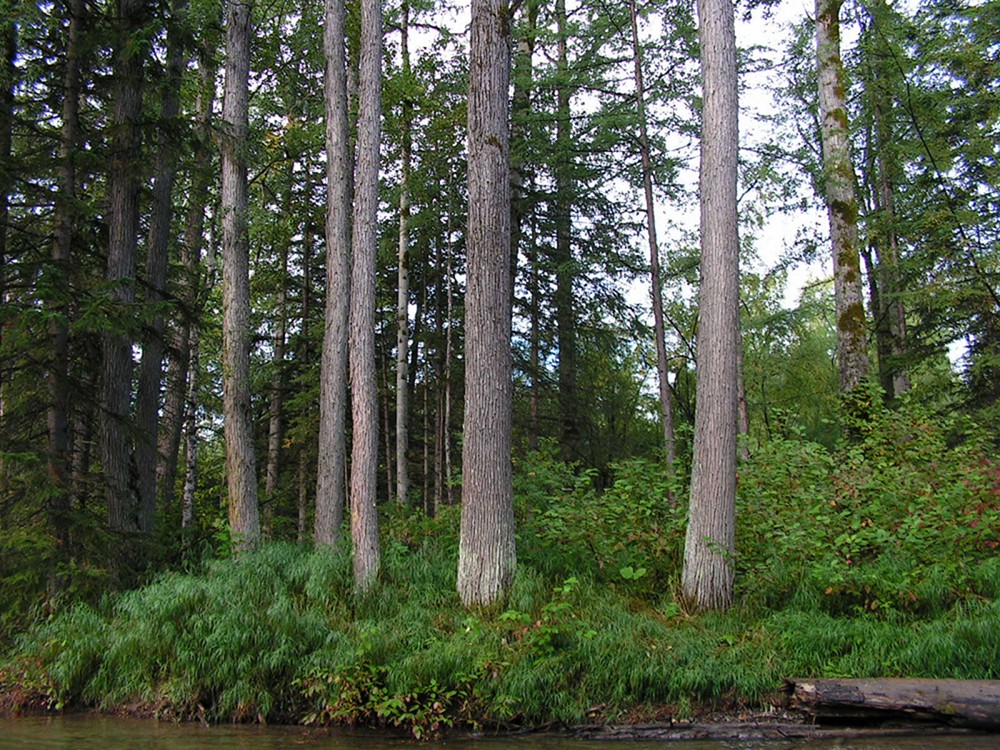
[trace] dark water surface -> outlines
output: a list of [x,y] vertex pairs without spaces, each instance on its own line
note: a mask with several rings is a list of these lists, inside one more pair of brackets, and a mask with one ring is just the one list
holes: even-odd
[[923,736],[919,737],[783,742],[719,742],[697,741],[675,742],[617,742],[582,740],[549,735],[524,735],[502,738],[452,739],[431,743],[421,743],[375,732],[348,732],[332,730],[312,730],[299,727],[213,726],[90,716],[0,719],[0,750],[217,750],[313,750],[414,750],[421,748],[467,750],[644,750],[676,748],[684,750],[788,750],[799,748],[814,750],[922,750],[926,748],[945,750],[1000,750],[1000,735]]

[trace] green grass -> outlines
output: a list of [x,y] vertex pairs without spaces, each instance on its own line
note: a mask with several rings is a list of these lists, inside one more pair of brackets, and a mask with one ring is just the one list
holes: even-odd
[[[471,720],[481,723],[580,722],[595,705],[607,719],[645,708],[764,704],[780,686],[783,676],[898,676],[996,678],[1000,661],[1000,605],[991,601],[966,601],[931,619],[905,613],[838,616],[815,606],[811,597],[776,611],[745,602],[730,612],[688,617],[666,599],[657,605],[587,577],[556,582],[522,565],[506,610],[488,613],[463,611],[454,592],[454,558],[436,545],[389,548],[382,583],[362,599],[351,593],[348,559],[277,543],[234,561],[213,562],[199,575],[167,574],[143,589],[108,598],[97,608],[81,605],[53,619],[20,642],[21,655],[40,655],[46,676],[60,702],[111,706],[145,704],[176,716],[201,714],[216,720],[302,720],[400,723],[430,731],[435,721]],[[978,574],[990,576],[997,566],[988,560]]]

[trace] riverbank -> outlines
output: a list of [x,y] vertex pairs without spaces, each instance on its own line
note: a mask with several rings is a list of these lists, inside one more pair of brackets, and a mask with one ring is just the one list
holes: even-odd
[[586,577],[553,578],[523,563],[506,605],[493,611],[467,611],[456,601],[453,563],[431,537],[412,547],[394,545],[385,556],[381,584],[365,598],[353,594],[348,557],[275,544],[235,560],[217,560],[195,574],[165,574],[143,588],[106,598],[96,606],[81,604],[46,621],[21,638],[4,674],[8,703],[57,709],[85,707],[211,722],[253,722],[396,727],[418,737],[433,736],[456,726],[487,729],[657,723],[676,724],[722,709],[733,715],[754,715],[780,705],[781,681],[789,675],[956,677],[966,679],[995,679],[1000,631],[1000,606],[994,600],[962,601],[931,616],[885,611],[833,612],[803,595],[774,610],[745,601],[726,613],[687,614],[671,597],[652,597]]

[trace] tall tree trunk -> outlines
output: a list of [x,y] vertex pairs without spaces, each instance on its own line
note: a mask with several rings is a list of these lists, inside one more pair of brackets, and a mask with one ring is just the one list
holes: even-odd
[[511,455],[512,390],[510,339],[510,209],[508,95],[510,68],[510,33],[505,0],[472,0],[468,111],[468,160],[469,200],[467,246],[466,333],[466,405],[464,426],[463,489],[457,585],[461,600],[467,606],[488,606],[500,600],[512,585],[516,563]]
[[738,401],[739,297],[739,248],[737,214],[737,168],[738,128],[737,71],[733,4],[727,0],[698,0],[702,87],[704,95],[700,174],[700,197],[702,246],[697,355],[697,393],[689,517],[685,545],[682,583],[684,596],[699,609],[716,609],[729,607],[733,595]]
[[[175,136],[179,106],[182,71],[185,65],[185,49],[181,41],[183,33],[181,26],[187,7],[187,0],[173,0],[167,32],[166,74],[162,84],[160,120],[153,178],[151,215],[145,267],[147,302],[158,307],[164,298],[173,212],[173,190],[177,166],[178,147]],[[162,313],[157,311],[143,341],[138,384],[136,421],[136,458],[140,529],[145,532],[153,531],[157,494],[157,455],[160,406],[160,391],[163,374],[164,335],[165,323]]]
[[[270,386],[268,417],[268,447],[265,477],[265,506],[263,510],[265,533],[270,535],[279,485],[284,437],[284,410],[285,392],[287,388],[286,353],[288,318],[288,305],[287,283],[289,264],[289,241],[282,241],[279,253],[280,279],[276,304],[277,316],[272,343],[272,360],[274,370]],[[280,221],[290,221],[292,216],[292,202],[294,161],[290,154],[286,154],[287,168],[285,190]]]
[[[10,194],[14,171],[11,158],[12,154],[14,110],[14,95],[17,78],[16,58],[17,54],[17,28],[13,18],[6,18],[2,23],[2,56],[0,60],[0,307],[8,303],[7,265],[8,253],[8,226],[10,215]],[[9,371],[8,365],[0,360],[0,483],[3,483],[4,469],[4,456],[8,449],[7,407]],[[4,353],[4,340],[6,324],[0,324],[0,353]]]
[[880,0],[869,11],[871,17],[863,30],[865,63],[862,67],[866,92],[874,127],[874,142],[871,149],[869,179],[872,183],[874,221],[870,244],[876,252],[874,273],[869,273],[869,283],[874,290],[872,311],[877,346],[880,381],[887,397],[891,399],[907,391],[910,386],[909,375],[903,361],[906,351],[906,325],[899,266],[899,241],[896,229],[895,186],[898,182],[898,159],[891,120],[892,95],[889,82],[891,75],[886,61],[892,58],[874,27],[879,17],[888,12],[885,2]]
[[70,0],[67,9],[69,15],[62,97],[62,123],[58,150],[59,162],[58,173],[59,189],[55,199],[55,226],[51,257],[58,289],[49,318],[49,334],[52,350],[52,360],[47,376],[49,403],[47,415],[48,445],[47,470],[53,493],[50,507],[57,545],[62,555],[66,554],[69,541],[69,513],[71,505],[70,460],[69,315],[69,281],[77,197],[76,156],[78,152],[80,133],[79,111],[81,92],[81,34],[87,11],[84,0]]
[[[143,56],[134,52],[146,20],[144,0],[117,0],[117,45],[114,55],[114,103],[109,184],[109,239],[106,277],[117,314],[124,316],[135,300],[135,272],[139,225],[140,159],[141,146],[139,124],[142,112]],[[142,529],[135,486],[132,477],[131,402],[133,373],[132,340],[124,327],[106,329],[103,336],[103,364],[101,430],[101,453],[110,526],[118,546],[113,555],[117,563],[127,565],[138,564],[135,552],[123,536]]]
[[639,140],[645,200],[648,245],[651,271],[651,300],[654,322],[654,336],[657,360],[657,371],[665,455],[668,472],[672,472],[676,457],[671,390],[668,377],[668,359],[666,350],[661,277],[658,244],[655,220],[655,203],[652,180],[652,169],[646,111],[642,58],[638,30],[638,20],[635,0],[629,0],[637,108],[639,125]]
[[359,103],[355,200],[353,219],[350,326],[350,369],[352,404],[351,513],[355,587],[360,591],[367,591],[374,583],[379,569],[378,524],[376,501],[376,487],[378,456],[378,416],[374,330],[375,326],[375,276],[378,241],[378,179],[380,136],[382,20],[380,0],[361,0],[361,39],[359,73]]
[[566,457],[575,458],[578,452],[579,428],[579,408],[576,390],[577,386],[576,317],[574,299],[575,264],[572,251],[573,153],[570,100],[571,96],[567,50],[568,33],[565,0],[556,0],[557,44],[557,90],[555,192],[555,224],[556,238],[554,259],[556,282],[554,298],[558,351],[558,391],[563,448]]
[[206,201],[215,176],[211,156],[213,104],[215,100],[216,67],[211,54],[199,54],[199,87],[191,183],[181,245],[182,272],[177,293],[182,310],[174,335],[166,374],[166,394],[158,439],[160,463],[157,476],[158,492],[162,506],[168,510],[173,507],[177,480],[180,448],[183,431],[187,389],[185,385],[191,369],[191,330],[197,325],[204,301],[200,280],[202,275],[201,264],[202,248],[204,244]]
[[[397,278],[396,420],[396,500],[403,505],[409,503],[409,466],[408,462],[409,432],[408,348],[409,342],[409,259],[410,181],[411,154],[412,102],[407,98],[402,102],[401,165],[399,211],[398,273]],[[410,74],[410,61],[408,40],[410,7],[408,0],[403,0],[400,20],[402,69],[403,80],[408,86]]]
[[339,542],[345,505],[345,482],[346,452],[345,429],[347,401],[348,319],[350,304],[351,235],[350,229],[351,163],[349,139],[344,0],[325,0],[324,46],[326,63],[324,86],[326,127],[327,187],[325,324],[321,359],[320,412],[314,540],[319,546],[332,546]]
[[817,66],[823,154],[823,183],[829,218],[834,274],[837,340],[837,358],[840,376],[840,389],[844,394],[854,390],[867,376],[869,364],[858,243],[858,204],[855,192],[855,175],[849,149],[843,66],[840,54],[840,27],[839,16],[842,0],[817,0],[816,8],[817,52]]
[[198,430],[198,406],[199,336],[197,327],[190,327],[187,347],[189,354],[189,370],[185,395],[183,433],[185,453],[185,469],[182,496],[181,523],[182,529],[192,528],[195,520],[195,494],[197,486],[198,456],[199,435]]
[[514,62],[513,89],[511,119],[510,179],[511,183],[511,274],[512,288],[516,290],[518,260],[522,244],[524,222],[528,209],[528,198],[524,189],[528,178],[528,164],[527,145],[528,141],[527,120],[530,110],[530,99],[533,86],[533,57],[536,41],[539,0],[529,0],[523,6],[523,27],[518,37]]
[[230,531],[235,546],[239,549],[254,549],[259,543],[261,535],[253,433],[250,381],[250,351],[251,345],[250,312],[248,210],[246,149],[247,145],[250,54],[252,35],[252,4],[228,0],[226,16],[226,55],[222,134],[222,203],[223,411],[225,431]]
[[[310,229],[303,244],[301,297],[302,301],[300,341],[298,356],[300,367],[304,370],[310,370],[312,361],[312,354],[310,344],[311,334],[312,260],[312,232]],[[300,441],[298,463],[298,485],[297,540],[299,544],[304,544],[308,536],[308,503],[311,491],[315,486],[309,479],[317,475],[310,473],[310,461],[311,453]],[[306,222],[312,221],[307,217]]]
[[[523,6],[523,27],[518,39],[514,62],[510,155],[511,169],[511,283],[516,290],[518,259],[524,243],[524,225],[529,209],[527,186],[530,182],[527,148],[528,136],[526,122],[529,116],[534,71],[533,58],[536,43],[539,0],[529,0]],[[539,428],[538,416],[540,370],[539,347],[540,339],[538,313],[539,297],[538,253],[533,234],[525,248],[528,267],[529,362],[530,392],[529,450],[538,450]]]

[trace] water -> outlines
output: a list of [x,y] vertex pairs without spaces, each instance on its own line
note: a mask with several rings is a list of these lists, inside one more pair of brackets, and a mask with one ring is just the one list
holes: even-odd
[[454,738],[432,743],[422,743],[372,731],[349,731],[270,726],[212,726],[92,716],[0,718],[0,750],[187,750],[348,750],[415,750],[420,747],[455,750],[664,750],[665,745],[690,750],[790,750],[798,748],[813,750],[995,750],[1000,747],[1000,735],[928,735],[915,737],[783,742],[722,742],[692,741],[680,743],[648,742],[618,742],[574,739],[552,735],[521,735],[512,737]]

